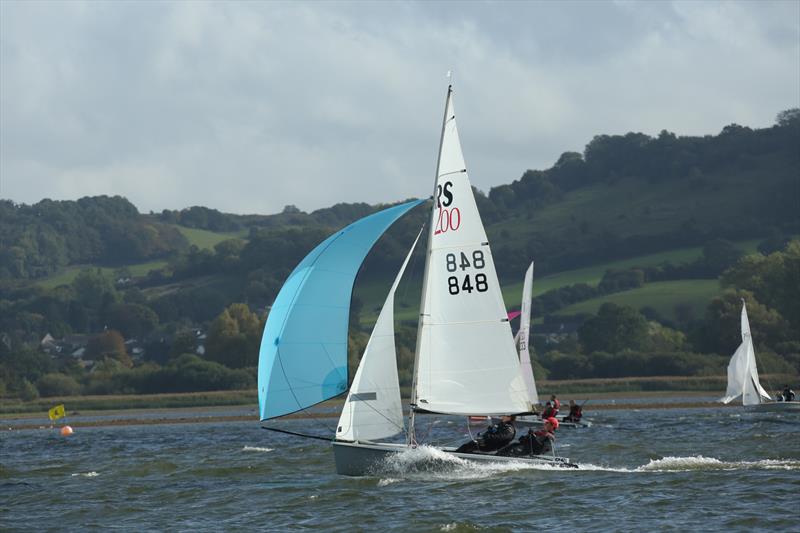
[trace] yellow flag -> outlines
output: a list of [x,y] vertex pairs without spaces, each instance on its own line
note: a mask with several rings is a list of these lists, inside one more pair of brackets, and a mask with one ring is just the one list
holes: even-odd
[[56,420],[65,416],[65,409],[63,404],[54,407],[49,410],[48,415],[51,420]]

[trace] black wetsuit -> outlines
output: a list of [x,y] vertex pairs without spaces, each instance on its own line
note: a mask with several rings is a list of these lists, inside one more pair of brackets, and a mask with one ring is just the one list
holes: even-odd
[[553,434],[544,430],[539,430],[535,431],[529,430],[528,434],[521,436],[518,442],[510,444],[497,452],[497,455],[517,457],[524,456],[539,455],[547,453],[552,450],[552,441],[554,438]]
[[577,405],[570,407],[570,411],[567,416],[563,418],[563,421],[568,422],[579,422],[582,416],[582,408]]
[[516,431],[514,424],[510,422],[501,422],[491,426],[481,433],[479,433],[476,440],[472,440],[460,446],[456,451],[458,453],[490,452],[500,449],[513,441]]
[[795,399],[795,393],[791,389],[787,388],[783,390],[783,397],[784,401],[794,401]]

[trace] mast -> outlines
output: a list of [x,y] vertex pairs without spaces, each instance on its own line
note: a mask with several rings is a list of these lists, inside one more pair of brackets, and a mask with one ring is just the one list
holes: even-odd
[[[431,253],[431,249],[434,232],[434,218],[435,204],[431,209],[428,227],[429,231],[426,248],[419,316],[412,381],[411,396],[410,400],[409,429],[407,439],[407,445],[416,446],[415,423],[415,417],[417,382],[417,376],[421,343],[421,336],[424,318],[423,312],[426,308],[426,290]],[[438,181],[445,128],[448,119],[447,112],[452,92],[452,84],[448,84],[446,99],[444,109],[436,167],[432,197],[433,201],[436,202],[436,189]]]

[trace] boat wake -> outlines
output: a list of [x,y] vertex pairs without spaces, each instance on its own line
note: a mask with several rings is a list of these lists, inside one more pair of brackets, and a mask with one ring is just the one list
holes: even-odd
[[248,446],[247,445],[242,448],[242,451],[249,452],[271,452],[274,450],[271,448],[266,447]]
[[423,476],[427,479],[458,480],[481,479],[490,477],[494,474],[526,470],[541,470],[564,471],[564,468],[554,465],[525,463],[521,461],[481,462],[470,461],[453,455],[434,447],[423,445],[413,449],[405,450],[399,453],[388,455],[376,472],[382,476],[381,484],[387,485],[395,482],[402,478]]
[[433,447],[421,446],[399,453],[390,455],[381,465],[377,474],[381,476],[380,486],[390,485],[403,479],[423,476],[427,479],[457,480],[488,479],[493,474],[533,470],[565,473],[587,471],[630,473],[755,470],[800,470],[800,460],[769,459],[753,461],[723,461],[712,457],[698,456],[678,457],[671,456],[650,460],[647,464],[633,468],[598,465],[580,462],[577,469],[565,469],[555,465],[518,462],[496,462],[478,463],[454,456]]
[[79,473],[75,473],[71,474],[71,477],[76,477],[78,476],[83,477],[87,477],[91,478],[92,477],[96,477],[100,474],[94,471],[89,471],[91,472]]
[[772,470],[800,470],[800,460],[775,460],[771,459],[754,461],[723,461],[715,458],[698,455],[699,456],[678,457],[670,456],[659,459],[652,459],[646,464],[635,468],[613,467],[583,463],[579,464],[578,470],[589,471],[602,471],[626,473],[673,472],[712,471],[751,470],[755,469]]
[[742,461],[724,461],[714,458],[710,458],[699,455],[687,457],[665,457],[661,459],[651,460],[648,464],[635,469],[641,472],[660,472],[708,470],[728,470],[771,469],[794,470],[800,469],[800,460],[774,460]]

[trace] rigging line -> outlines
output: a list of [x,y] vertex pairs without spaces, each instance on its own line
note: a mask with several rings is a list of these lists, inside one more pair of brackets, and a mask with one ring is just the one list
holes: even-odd
[[[412,253],[411,258],[411,262],[409,270],[409,274],[407,279],[410,281],[413,276],[414,271],[417,260],[418,259],[417,254]],[[410,283],[404,283],[402,298],[402,300],[406,300]],[[427,223],[423,223],[419,233],[418,232],[417,240],[424,230]]]
[[[769,374],[765,372],[764,374],[764,378],[768,386],[771,391],[779,391],[780,389],[774,388],[769,378],[768,379]],[[756,373],[758,373],[758,359],[755,353],[755,351],[753,348],[753,354],[756,365]],[[761,396],[760,392],[756,387],[756,392]],[[762,363],[762,370],[764,370],[764,366]],[[772,399],[771,395],[769,399]]]
[[[312,271],[318,260],[331,245],[347,232],[347,227],[340,230],[337,236],[331,240],[310,263],[309,268],[307,268],[299,287],[292,295],[288,308],[292,311],[295,300],[296,301],[301,290]],[[290,313],[287,313],[278,329],[278,335],[275,340],[277,348],[275,355],[285,380],[289,384],[289,379],[282,360],[280,346],[281,341]],[[302,407],[301,403],[297,397],[293,388],[289,386],[289,391],[302,412],[306,412],[306,408]]]
[[[335,434],[335,430],[327,422],[323,422],[312,413],[308,411],[309,407],[303,407],[293,388],[290,385],[288,389],[299,408],[299,410],[306,414],[313,420]],[[276,359],[278,360],[281,369],[288,384],[289,381],[284,368],[282,359],[280,356],[280,348],[276,352]],[[321,401],[328,401],[325,399]],[[335,396],[338,396],[340,393]]]
[[261,429],[281,433],[313,439],[327,441],[331,442],[335,440],[334,438],[325,437],[300,433],[271,427],[261,426]]

